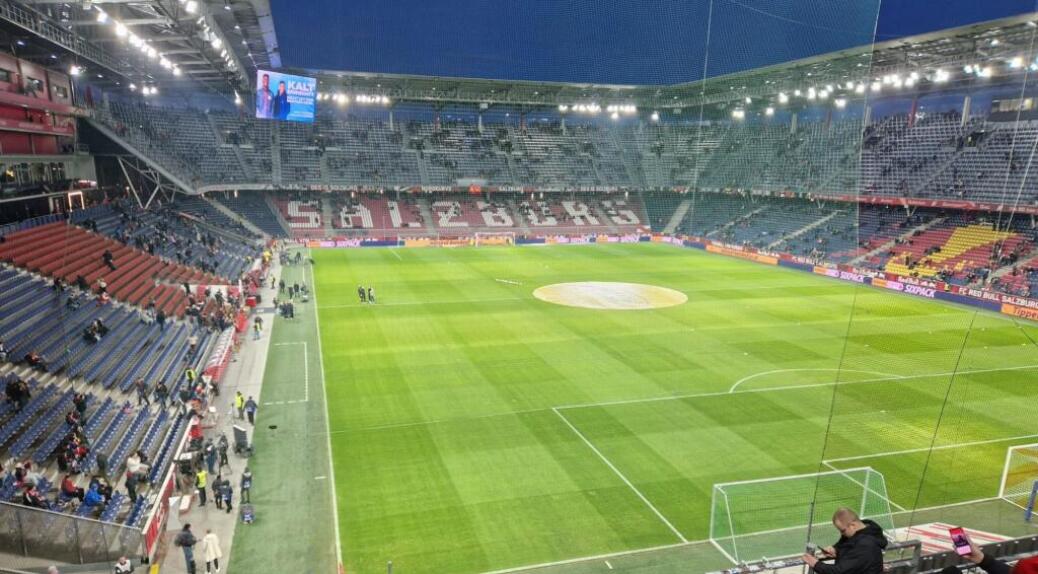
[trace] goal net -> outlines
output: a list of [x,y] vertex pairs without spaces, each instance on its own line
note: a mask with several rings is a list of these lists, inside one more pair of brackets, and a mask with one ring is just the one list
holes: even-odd
[[1038,488],[1038,444],[1013,446],[1008,449],[1002,476],[999,494],[1000,498],[1025,510],[1025,516],[1029,519],[1034,509],[1036,488]]
[[481,246],[490,246],[515,245],[515,232],[476,232],[474,238],[474,245],[478,247]]
[[710,541],[733,562],[797,555],[803,552],[808,541],[823,546],[831,545],[837,536],[831,525],[831,517],[838,508],[847,507],[857,512],[861,517],[873,520],[887,531],[894,528],[884,475],[868,467],[774,478],[717,484],[713,487],[710,529]]

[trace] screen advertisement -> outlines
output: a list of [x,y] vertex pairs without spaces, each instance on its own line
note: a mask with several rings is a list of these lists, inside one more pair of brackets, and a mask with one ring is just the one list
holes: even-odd
[[314,120],[317,83],[315,78],[304,77],[263,70],[257,70],[255,101],[256,117],[260,119],[268,119],[312,123]]

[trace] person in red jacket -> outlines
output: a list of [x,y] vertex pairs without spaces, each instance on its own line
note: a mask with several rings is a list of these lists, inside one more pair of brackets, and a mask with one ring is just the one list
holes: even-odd
[[63,479],[61,485],[61,492],[66,496],[70,498],[76,498],[82,503],[84,496],[84,489],[76,486],[72,480],[70,474],[66,474]]

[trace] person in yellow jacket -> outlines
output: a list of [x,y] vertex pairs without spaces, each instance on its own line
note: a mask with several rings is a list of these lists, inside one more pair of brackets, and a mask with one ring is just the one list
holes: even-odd
[[206,500],[207,472],[203,466],[196,474],[195,479],[195,486],[199,494],[200,506],[206,506]]
[[234,398],[234,406],[237,412],[237,418],[240,420],[244,420],[244,416],[245,398],[243,394],[239,391],[237,391]]

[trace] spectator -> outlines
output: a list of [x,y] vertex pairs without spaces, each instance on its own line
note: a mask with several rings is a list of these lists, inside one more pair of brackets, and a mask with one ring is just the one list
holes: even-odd
[[83,502],[85,493],[83,489],[76,486],[72,479],[70,474],[65,474],[61,484],[61,493],[68,498],[75,498],[82,502]]
[[154,392],[155,396],[163,410],[167,408],[167,402],[169,395],[169,390],[165,383],[160,381],[156,388]]
[[244,420],[244,416],[245,398],[240,391],[236,391],[234,399],[234,405],[237,412],[237,416],[239,420]]
[[216,534],[207,528],[207,532],[203,539],[203,550],[206,563],[206,572],[209,573],[214,569],[216,574],[220,573],[219,560],[222,556],[222,552],[220,548],[220,542]]
[[241,492],[240,501],[243,503],[251,503],[250,493],[252,485],[253,477],[251,470],[246,466],[241,477],[240,486]]
[[111,271],[115,271],[116,267],[114,264],[114,259],[113,255],[110,250],[106,249],[105,250],[102,255],[102,260],[103,264],[107,266]]
[[131,561],[125,556],[121,556],[114,566],[113,571],[114,574],[129,574],[133,572],[134,568]]
[[[842,534],[834,546],[823,549],[825,557],[821,560],[810,554],[805,554],[802,560],[817,574],[883,574],[883,550],[888,545],[881,526],[870,520],[862,520],[853,510],[846,508],[839,508],[832,518],[833,526]],[[834,559],[834,564],[828,564],[824,560]]]
[[226,513],[230,514],[233,510],[233,487],[231,483],[228,479],[223,479],[221,482],[220,490],[218,495],[221,497],[225,506]]
[[137,398],[137,406],[147,405],[150,408],[150,400],[148,396],[148,387],[142,378],[137,378],[134,383],[134,386],[136,390]]
[[27,483],[23,493],[23,504],[26,506],[42,509],[47,509],[51,508],[33,483]]
[[258,406],[252,396],[249,396],[244,405],[247,417],[250,424],[254,425],[254,419]]
[[92,483],[89,489],[84,495],[83,504],[88,507],[98,507],[104,504],[104,499],[99,490],[99,483]]
[[25,357],[26,363],[31,367],[45,373],[48,372],[48,368],[47,361],[45,356],[35,351],[30,351]]
[[194,574],[196,570],[193,554],[193,547],[197,544],[197,540],[191,531],[191,526],[189,522],[182,527],[181,533],[178,533],[174,540],[174,545],[182,548],[184,555],[188,574]]

